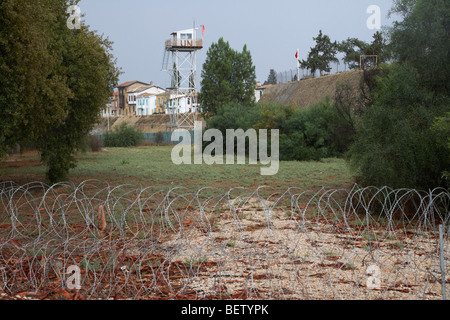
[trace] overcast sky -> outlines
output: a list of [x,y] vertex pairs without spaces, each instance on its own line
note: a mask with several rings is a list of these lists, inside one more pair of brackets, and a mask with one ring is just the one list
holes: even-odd
[[[320,29],[334,41],[342,41],[352,36],[371,43],[373,34],[378,30],[370,30],[367,26],[367,20],[371,15],[366,12],[369,5],[378,5],[381,10],[381,22],[383,26],[391,25],[392,21],[387,19],[387,13],[392,6],[393,0],[227,0],[105,0],[81,0],[80,5],[84,22],[99,33],[105,35],[115,44],[113,53],[124,73],[120,77],[120,83],[133,80],[148,82],[152,81],[157,85],[165,88],[170,85],[170,76],[161,70],[165,40],[169,40],[171,32],[192,28],[195,20],[196,26],[205,25],[204,48],[198,54],[198,84],[201,80],[201,71],[208,49],[213,42],[217,42],[220,37],[229,42],[231,47],[241,51],[245,43],[251,52],[256,71],[257,80],[263,82],[267,79],[270,69],[274,69],[279,72],[296,68],[295,51],[300,48],[300,59],[305,59],[310,49],[314,44],[313,37],[317,36]],[[201,29],[196,36],[201,37]]]

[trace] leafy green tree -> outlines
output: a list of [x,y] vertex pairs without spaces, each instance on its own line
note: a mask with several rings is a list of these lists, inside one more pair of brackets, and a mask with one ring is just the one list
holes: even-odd
[[67,28],[66,23],[65,8],[63,7],[59,15],[59,41],[65,44],[61,53],[63,61],[61,68],[61,73],[67,80],[66,84],[74,96],[69,99],[65,107],[67,114],[64,123],[58,126],[49,127],[45,133],[38,141],[38,147],[41,151],[42,157],[48,166],[47,178],[51,183],[66,179],[69,170],[75,166],[76,162],[74,154],[82,145],[84,137],[89,134],[94,124],[98,121],[100,113],[117,84],[119,72],[115,66],[115,61],[111,53],[111,42],[89,30],[87,26],[83,26],[80,30],[74,31]]
[[255,124],[258,118],[258,110],[255,105],[251,106],[241,104],[233,102],[222,106],[218,109],[217,114],[210,118],[206,122],[206,129],[215,129],[220,130],[224,135],[227,129],[242,129],[245,131],[252,128]]
[[446,0],[396,0],[390,13],[400,14],[404,19],[399,22],[394,22],[393,26],[388,29],[392,48],[393,58],[402,63],[407,63],[414,67],[419,73],[422,78],[424,84],[433,91],[448,93],[450,88],[450,19],[450,2]]
[[363,53],[368,44],[356,38],[348,38],[347,40],[343,41],[338,44],[338,51],[344,53],[344,60],[343,58],[344,63],[348,65],[351,70],[360,68],[360,57]]
[[206,118],[216,114],[219,108],[229,103],[238,103],[246,105],[251,105],[254,101],[254,93],[256,82],[255,68],[253,64],[251,55],[245,45],[242,52],[236,51],[230,47],[229,43],[220,38],[217,43],[212,44],[207,53],[207,57],[202,69],[201,93],[199,93],[199,100]]
[[60,44],[55,43],[54,39],[56,32],[52,27],[52,22],[56,17],[55,7],[57,3],[50,0],[30,1],[5,0],[0,2],[0,157],[4,157],[9,149],[17,145],[23,145],[43,135],[48,127],[55,126],[62,124],[67,116],[67,112],[64,107],[71,96],[71,92],[65,84],[65,77],[59,73],[61,61],[57,51]]
[[382,32],[377,31],[373,36],[373,41],[365,47],[364,54],[367,55],[377,55],[378,57],[378,63],[381,64],[389,62],[390,58],[389,51],[389,46],[385,37]]
[[[438,141],[441,143],[446,145],[447,151],[447,156],[450,157],[450,111],[445,113],[445,115],[436,118],[433,126],[433,130],[438,134]],[[450,185],[450,168],[448,168],[442,173],[442,177],[446,182],[448,188]],[[450,159],[449,160],[450,163]]]
[[17,143],[35,142],[48,169],[47,178],[50,183],[58,182],[67,178],[69,170],[75,166],[74,154],[84,146],[89,133],[117,83],[119,73],[111,52],[111,42],[89,30],[88,26],[82,25],[80,30],[72,30],[67,27],[67,10],[69,5],[78,3],[78,1],[52,0],[31,1],[5,0],[0,3],[0,74],[0,103],[2,107],[0,111],[0,139],[3,143],[0,152],[4,156],[4,150]]
[[275,70],[274,69],[270,69],[269,75],[267,80],[264,83],[264,85],[272,85],[277,84],[277,75]]
[[361,55],[377,55],[379,64],[387,62],[389,59],[388,50],[388,46],[386,41],[381,32],[377,31],[373,36],[373,40],[370,44],[356,38],[349,38],[346,40],[341,42],[337,45],[338,51],[344,53],[344,62],[348,65],[350,69],[356,69],[360,68],[360,59]]
[[318,69],[322,77],[323,72],[330,72],[331,68],[329,63],[340,61],[336,58],[337,50],[338,46],[336,42],[331,42],[329,36],[323,34],[321,29],[319,35],[312,40],[316,41],[316,45],[310,49],[307,60],[301,60],[300,63],[301,67],[311,70],[311,74],[314,75]]
[[387,76],[380,78],[374,94],[375,98],[373,105],[364,112],[358,126],[355,141],[350,150],[351,164],[359,178],[359,182],[364,185],[387,186],[395,188],[414,188],[423,189],[434,188],[443,184],[442,172],[450,166],[449,151],[439,138],[439,134],[431,129],[437,116],[442,114],[443,110],[448,109],[448,98],[436,96],[421,84],[421,78],[416,70],[406,65],[394,65]]
[[445,186],[450,160],[450,151],[444,121],[449,112],[450,100],[448,95],[449,77],[449,11],[450,5],[448,1],[432,0],[396,0],[392,12],[403,15],[403,21],[397,22],[389,29],[390,43],[390,52],[396,63],[384,68],[372,93],[371,106],[365,110],[358,126],[355,142],[350,151],[352,166],[359,175],[361,183],[368,185],[386,185],[396,188],[410,188],[425,189]]
[[[306,109],[298,109],[288,106],[280,105],[273,103],[259,103],[251,107],[236,103],[232,103],[221,107],[216,115],[207,120],[207,129],[214,128],[225,134],[227,129],[241,129],[245,131],[249,129],[278,129],[280,134],[280,156],[282,160],[291,161],[318,160],[328,157],[342,156],[349,146],[343,144],[347,143],[348,134],[342,129],[349,124],[346,119],[339,115],[333,105],[328,100]],[[248,152],[248,143],[246,147]]]

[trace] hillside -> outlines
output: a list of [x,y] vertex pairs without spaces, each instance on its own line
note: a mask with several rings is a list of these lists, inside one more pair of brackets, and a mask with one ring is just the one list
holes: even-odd
[[296,107],[308,107],[321,101],[328,96],[333,100],[336,90],[336,86],[339,82],[343,84],[348,83],[356,91],[359,87],[363,72],[360,70],[354,70],[331,75],[328,75],[316,78],[305,79],[298,82],[293,82],[269,86],[265,91],[260,101],[263,102],[272,102],[284,105],[290,105]]

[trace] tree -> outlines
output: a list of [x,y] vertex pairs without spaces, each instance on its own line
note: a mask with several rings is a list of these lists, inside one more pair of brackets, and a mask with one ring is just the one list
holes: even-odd
[[270,69],[269,75],[267,80],[264,83],[264,85],[272,85],[277,84],[277,75],[274,69]]
[[[440,143],[445,144],[447,149],[447,156],[450,157],[450,110],[442,116],[436,118],[433,127],[433,131],[440,135],[438,139]],[[446,181],[448,187],[450,187],[450,172],[448,167],[442,174],[442,178]],[[450,164],[450,159],[448,159],[448,160]]]
[[24,145],[44,134],[46,128],[62,124],[66,117],[67,113],[64,107],[71,95],[70,91],[64,83],[65,79],[59,72],[61,62],[56,49],[54,40],[55,32],[51,27],[51,21],[57,16],[54,10],[56,1],[29,1],[5,0],[0,3],[0,158],[5,156],[8,150],[16,145]]
[[233,102],[243,104],[251,105],[254,100],[254,92],[256,84],[256,77],[251,55],[245,45],[242,52],[235,51],[230,47],[229,43],[220,38],[217,43],[212,44],[207,53],[207,57],[202,69],[201,93],[199,93],[199,101],[202,106],[205,118],[214,115],[220,107]]
[[373,36],[373,40],[370,44],[365,47],[364,54],[367,55],[377,55],[378,59],[378,63],[380,64],[388,62],[390,59],[389,50],[389,46],[382,32],[377,31]]
[[373,35],[373,41],[369,44],[363,41],[356,38],[349,38],[346,40],[341,42],[337,45],[338,51],[344,53],[344,63],[348,64],[350,69],[356,69],[360,68],[360,59],[361,55],[378,55],[378,64],[383,63],[389,60],[388,50],[388,46],[384,37],[382,33],[378,31]]
[[360,183],[364,185],[387,186],[395,188],[414,188],[427,190],[443,184],[442,172],[450,166],[449,148],[439,139],[440,135],[432,129],[436,118],[448,107],[448,100],[441,97],[436,97],[421,84],[421,79],[416,70],[406,65],[394,65],[387,76],[379,79],[379,83],[375,91],[375,100],[373,105],[365,111],[358,126],[355,142],[352,146],[350,152],[352,166],[358,174]]
[[74,153],[84,146],[88,134],[98,119],[101,110],[107,102],[117,83],[119,71],[115,66],[115,61],[111,53],[111,42],[89,30],[88,26],[82,26],[80,30],[70,30],[67,26],[67,13],[68,5],[79,1],[51,0],[33,1],[5,0],[0,3],[0,49],[1,53],[0,64],[1,76],[0,104],[7,107],[1,108],[0,129],[0,140],[4,142],[2,152],[13,144],[35,142],[47,167],[47,179],[51,184],[66,179],[70,168],[75,167]]
[[402,63],[407,63],[414,67],[420,74],[425,85],[433,91],[440,92],[448,92],[450,88],[450,19],[450,2],[446,0],[396,0],[390,14],[394,13],[399,14],[404,18],[401,22],[394,22],[392,27],[388,29],[392,48],[393,58]]
[[314,75],[317,70],[319,70],[322,77],[323,72],[330,72],[331,67],[329,66],[331,62],[338,62],[338,59],[336,58],[337,48],[337,43],[330,40],[329,36],[323,34],[321,29],[318,36],[312,40],[316,41],[315,47],[311,48],[308,56],[307,60],[300,61],[301,67],[311,70],[311,74]]
[[[448,169],[450,165],[450,149],[448,143],[448,129],[445,124],[448,120],[450,98],[448,94],[449,78],[449,21],[450,5],[448,1],[432,0],[396,0],[390,13],[400,13],[403,17],[403,21],[395,23],[389,30],[390,41],[389,45],[392,58],[396,61],[389,66],[384,66],[371,95],[371,104],[364,112],[358,126],[354,145],[349,152],[352,166],[358,173],[361,183],[365,185],[388,186],[398,188],[432,189],[439,186],[448,187]],[[381,43],[375,39],[374,43]]]
[[344,62],[348,65],[351,70],[360,68],[360,57],[365,51],[368,44],[365,42],[356,38],[348,38],[347,40],[343,41],[338,44],[338,51],[344,53]]

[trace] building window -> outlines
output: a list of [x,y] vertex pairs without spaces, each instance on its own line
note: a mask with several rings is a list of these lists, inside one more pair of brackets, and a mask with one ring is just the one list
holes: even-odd
[[186,35],[186,33],[182,33],[180,36],[182,40],[188,40],[192,39],[192,35],[191,33],[187,33]]

